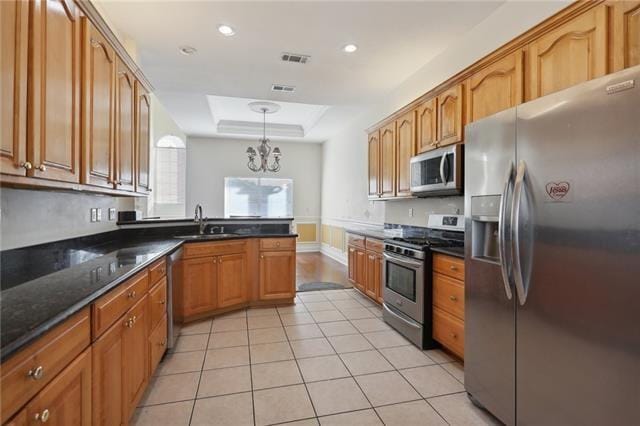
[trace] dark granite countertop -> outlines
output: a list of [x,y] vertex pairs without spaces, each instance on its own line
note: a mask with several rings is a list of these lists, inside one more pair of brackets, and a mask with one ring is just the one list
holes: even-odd
[[383,240],[388,238],[392,238],[397,235],[397,232],[386,230],[382,227],[378,229],[374,228],[362,227],[353,227],[345,227],[345,232],[373,238]]
[[186,242],[213,241],[235,239],[274,237],[297,237],[297,234],[271,232],[267,233],[251,232],[222,238],[213,236],[207,239],[185,240],[173,236],[143,233],[124,233],[115,230],[100,237],[93,236],[13,250],[14,253],[2,253],[3,280],[0,295],[0,362],[5,360],[49,330],[82,309],[101,296],[145,268],[158,259],[172,252]]
[[[205,222],[210,223],[223,223],[221,222],[230,223],[263,222],[290,222],[295,219],[292,217],[250,217],[252,216],[243,217],[237,216],[239,217],[211,217],[205,218]],[[118,221],[116,225],[128,225],[151,224],[189,223],[194,223],[194,217],[182,218],[155,218],[145,218],[140,220],[124,221]]]
[[431,247],[431,251],[436,252],[442,253],[448,255],[464,259],[465,256],[464,251],[464,247]]

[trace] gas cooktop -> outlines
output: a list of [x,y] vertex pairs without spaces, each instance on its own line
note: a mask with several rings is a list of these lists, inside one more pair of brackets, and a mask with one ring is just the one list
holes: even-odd
[[384,240],[385,244],[392,244],[419,250],[424,250],[430,247],[449,247],[464,246],[464,241],[440,238],[418,237],[395,237],[393,238]]

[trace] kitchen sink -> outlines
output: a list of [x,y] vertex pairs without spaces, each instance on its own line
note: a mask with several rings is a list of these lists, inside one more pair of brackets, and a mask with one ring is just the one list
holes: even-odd
[[233,237],[238,236],[238,234],[226,233],[217,233],[215,234],[204,234],[182,235],[173,237],[177,239],[192,240],[209,240],[225,238]]

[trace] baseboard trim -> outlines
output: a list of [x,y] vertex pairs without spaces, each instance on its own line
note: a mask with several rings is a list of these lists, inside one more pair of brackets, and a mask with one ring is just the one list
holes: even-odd
[[344,265],[348,265],[347,253],[337,250],[325,244],[322,244],[320,250],[321,253],[335,260]]
[[320,252],[321,250],[320,243],[297,243],[296,248],[296,252],[302,253],[303,252]]

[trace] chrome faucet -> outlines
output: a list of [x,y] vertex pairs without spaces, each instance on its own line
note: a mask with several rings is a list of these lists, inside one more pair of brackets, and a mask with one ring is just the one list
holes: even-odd
[[204,231],[206,227],[206,222],[207,218],[203,216],[203,210],[201,205],[197,204],[195,208],[195,213],[194,222],[197,222],[199,225],[199,234],[204,234]]

